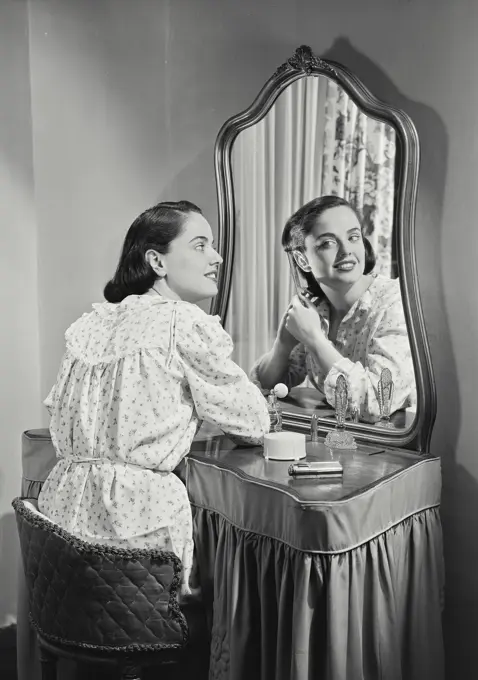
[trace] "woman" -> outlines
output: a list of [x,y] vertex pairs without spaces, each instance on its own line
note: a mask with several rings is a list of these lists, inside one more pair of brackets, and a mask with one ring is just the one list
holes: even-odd
[[[281,321],[273,348],[254,365],[251,378],[264,389],[269,389],[279,382],[284,382],[291,388],[302,383],[306,377],[323,393],[330,404],[334,405],[337,376],[344,374],[349,385],[349,405],[358,410],[361,420],[375,423],[380,417],[377,387],[383,368],[389,368],[395,384],[391,412],[415,404],[415,377],[398,281],[372,274],[376,259],[369,241],[364,237],[358,215],[347,201],[336,196],[325,196],[313,200],[297,211],[288,221],[283,232],[282,243],[285,250],[292,253],[308,284],[308,297],[295,297]],[[315,299],[313,304],[308,300],[312,295]]]
[[88,542],[123,547],[172,549],[183,562],[183,593],[187,593],[193,552],[191,511],[186,489],[173,470],[187,453],[202,418],[244,443],[258,444],[269,427],[267,407],[262,394],[231,359],[232,342],[217,318],[206,314],[194,303],[217,295],[218,268],[223,260],[213,247],[212,229],[197,206],[184,201],[176,203],[161,203],[141,214],[129,228],[115,275],[103,290],[107,302],[93,305],[93,311],[82,316],[66,331],[66,350],[56,382],[45,402],[51,416],[50,432],[59,459],[45,483],[39,498],[39,510],[66,530]]

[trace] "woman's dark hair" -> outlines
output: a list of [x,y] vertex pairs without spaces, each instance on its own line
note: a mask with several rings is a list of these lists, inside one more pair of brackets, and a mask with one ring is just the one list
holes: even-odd
[[144,257],[146,253],[150,248],[162,254],[168,253],[171,242],[182,233],[185,220],[190,213],[202,213],[199,207],[187,200],[177,202],[161,202],[140,214],[131,225],[126,235],[117,269],[113,277],[106,285],[104,289],[104,297],[109,302],[118,303],[131,294],[140,295],[146,293],[153,285],[158,276]]
[[[362,226],[362,219],[360,213],[346,200],[336,195],[327,195],[312,200],[297,210],[289,219],[284,228],[282,236],[282,246],[286,252],[297,250],[305,254],[305,239],[311,232],[319,217],[327,210],[338,207],[346,207],[353,211]],[[361,227],[365,251],[365,259],[364,274],[368,274],[374,269],[376,262],[376,257],[370,242],[363,233],[363,227]],[[314,296],[323,298],[324,294],[320,286],[311,272],[301,272],[307,282],[308,291]]]

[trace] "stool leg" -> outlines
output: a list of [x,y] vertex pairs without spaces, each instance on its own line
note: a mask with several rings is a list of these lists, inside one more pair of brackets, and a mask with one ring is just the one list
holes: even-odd
[[121,680],[141,680],[141,670],[139,666],[132,661],[127,660],[122,667],[121,672]]
[[56,672],[57,658],[50,652],[46,650],[40,645],[40,659],[42,676],[42,680],[56,680]]

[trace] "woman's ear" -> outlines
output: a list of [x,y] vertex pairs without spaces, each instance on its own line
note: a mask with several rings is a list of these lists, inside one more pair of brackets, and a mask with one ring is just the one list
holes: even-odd
[[145,254],[145,260],[151,267],[155,273],[159,278],[165,278],[166,274],[166,270],[165,263],[161,254],[156,251],[152,249],[148,249]]
[[311,267],[309,263],[305,254],[298,250],[293,250],[293,256],[295,261],[298,267],[304,272],[311,272]]

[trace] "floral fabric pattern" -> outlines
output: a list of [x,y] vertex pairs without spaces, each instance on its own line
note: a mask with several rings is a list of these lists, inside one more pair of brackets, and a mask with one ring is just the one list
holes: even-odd
[[[335,363],[327,374],[323,374],[312,355],[303,344],[299,344],[291,352],[287,371],[282,380],[290,389],[307,381],[323,393],[329,404],[335,405],[335,389],[338,376],[342,373],[346,378],[349,390],[349,405],[359,410],[361,421],[376,422],[380,416],[378,400],[378,384],[383,368],[390,368],[394,385],[394,389],[391,412],[416,405],[416,387],[414,370],[398,280],[375,276],[370,286],[351,308],[340,324],[334,346],[342,355],[342,359]],[[318,310],[324,335],[328,336],[329,326],[329,304],[326,299],[319,303]],[[252,368],[251,379],[259,386],[262,356]]]
[[270,426],[266,403],[261,393],[231,359],[232,341],[221,325],[218,317],[211,317],[195,305],[148,296],[131,295],[119,304],[102,303],[93,306],[93,311],[82,316],[66,331],[66,349],[56,382],[45,402],[51,417],[50,430],[58,461],[45,483],[39,497],[39,510],[63,528],[86,541],[124,547],[162,548],[174,551],[182,559],[184,570],[183,585],[186,592],[193,554],[192,517],[186,489],[173,470],[187,453],[203,418],[242,442],[258,445]]

